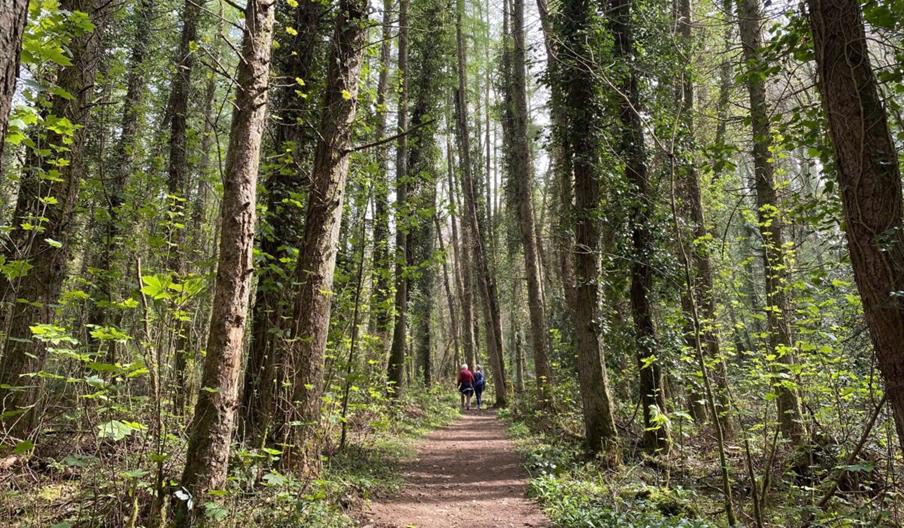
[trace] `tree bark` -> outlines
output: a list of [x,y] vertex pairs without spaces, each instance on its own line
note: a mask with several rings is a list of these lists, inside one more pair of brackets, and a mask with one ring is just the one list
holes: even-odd
[[450,221],[452,233],[452,247],[455,263],[453,268],[455,283],[459,301],[462,319],[460,327],[465,361],[471,367],[475,367],[475,343],[473,309],[473,295],[470,287],[471,279],[471,267],[468,249],[462,242],[459,233],[459,222],[461,211],[457,198],[458,193],[452,156],[452,148],[451,141],[447,136],[447,180],[450,203]]
[[904,451],[904,356],[901,346],[904,341],[904,259],[904,209],[898,155],[888,127],[887,115],[880,96],[870,60],[860,3],[855,0],[807,0],[818,72],[818,82],[826,113],[838,171],[838,180],[845,222],[844,226],[853,269],[879,366],[885,380],[887,397],[893,412],[900,450]]
[[285,416],[288,411],[284,404],[292,395],[284,393],[287,358],[283,338],[290,330],[287,315],[291,308],[284,292],[290,274],[283,263],[302,242],[303,220],[300,199],[294,198],[309,185],[310,151],[316,141],[316,132],[308,130],[305,124],[312,117],[317,105],[306,102],[300,105],[298,92],[305,89],[295,79],[302,79],[306,87],[314,86],[320,70],[319,62],[324,46],[321,37],[321,19],[324,8],[320,2],[302,0],[292,11],[293,24],[298,33],[290,43],[276,49],[274,55],[274,68],[279,68],[283,82],[275,97],[273,114],[278,115],[274,141],[279,158],[266,183],[266,225],[270,228],[264,230],[259,244],[261,254],[268,262],[259,272],[252,322],[252,338],[243,387],[242,402],[245,429],[253,438],[268,435],[274,412]]
[[458,88],[455,100],[456,106],[457,126],[465,207],[465,217],[471,239],[471,246],[478,288],[480,292],[486,323],[486,341],[494,385],[497,407],[506,407],[508,400],[501,329],[501,322],[495,285],[491,273],[480,224],[475,182],[473,177],[470,153],[470,143],[467,119],[467,102],[466,51],[462,26],[462,19],[464,15],[464,0],[456,0],[456,24],[458,67]]
[[0,0],[0,169],[2,169],[2,161],[4,146],[8,128],[8,121],[12,108],[12,102],[16,87],[16,83],[19,71],[20,55],[27,18],[28,10],[28,0]]
[[[92,32],[74,38],[70,43],[72,65],[61,69],[55,83],[74,97],[69,98],[55,95],[50,98],[50,115],[80,125],[67,140],[66,165],[58,165],[55,155],[44,159],[33,153],[21,183],[13,218],[13,225],[30,224],[43,227],[43,231],[18,229],[10,233],[11,243],[6,247],[3,255],[7,262],[18,260],[26,262],[31,266],[26,275],[9,282],[5,274],[0,275],[0,295],[6,303],[11,303],[4,352],[0,366],[0,423],[14,437],[23,438],[32,431],[34,418],[40,414],[38,397],[40,378],[36,377],[23,384],[22,376],[42,370],[48,350],[39,342],[34,341],[30,326],[52,323],[69,256],[71,233],[80,184],[85,175],[83,152],[86,142],[85,132],[106,25],[110,15],[111,5],[103,0],[65,0],[60,7],[72,11],[77,10],[87,13],[95,27]],[[63,144],[64,138],[48,130],[43,148]],[[60,171],[56,178],[46,180],[43,175],[52,170]],[[13,302],[17,299],[27,299],[29,303]],[[48,198],[53,198],[56,203],[48,203]]]
[[296,269],[296,279],[300,285],[294,311],[296,324],[292,337],[291,352],[296,368],[293,387],[294,419],[302,424],[294,429],[294,443],[304,465],[317,460],[317,447],[314,432],[320,417],[325,351],[331,312],[331,295],[342,209],[350,158],[351,131],[357,108],[358,76],[363,57],[369,6],[365,0],[340,0],[335,31],[333,36],[319,131],[320,136],[315,153],[310,194],[306,210],[303,241]]
[[256,217],[256,190],[261,141],[265,125],[275,4],[273,0],[249,0],[245,13],[245,26],[233,117],[225,168],[217,274],[214,289],[214,300],[201,387],[198,394],[181,484],[193,499],[196,507],[189,509],[184,501],[177,502],[176,527],[193,526],[203,513],[202,500],[210,491],[221,488],[225,482],[236,414],[244,332],[253,277],[253,252]]
[[563,44],[558,55],[560,68],[556,80],[562,86],[563,108],[567,118],[565,153],[572,168],[575,186],[575,273],[576,277],[575,306],[575,326],[577,342],[577,364],[587,448],[592,452],[602,454],[605,464],[619,465],[621,457],[615,420],[615,405],[611,396],[601,336],[599,306],[599,208],[601,196],[600,183],[602,175],[599,156],[602,149],[598,117],[602,112],[601,103],[595,93],[595,81],[587,70],[586,62],[593,52],[586,37],[591,31],[595,21],[590,0],[565,0],[561,16],[556,16],[559,36]]
[[510,184],[514,188],[512,196],[516,202],[512,205],[516,212],[524,256],[527,285],[531,338],[538,399],[544,408],[551,403],[551,385],[553,378],[549,357],[545,310],[542,292],[538,248],[533,206],[533,169],[528,134],[527,97],[526,88],[524,18],[524,0],[514,0],[512,18],[512,48],[510,58],[510,69],[508,103],[511,108],[511,149],[509,162]]
[[[767,303],[766,310],[770,352],[776,358],[771,362],[775,371],[772,381],[776,396],[781,432],[795,444],[803,443],[805,435],[800,402],[797,390],[782,381],[781,375],[787,373],[794,361],[791,334],[791,306],[786,290],[789,275],[785,270],[783,225],[775,184],[775,170],[773,160],[771,127],[769,121],[765,80],[759,70],[745,76],[749,95],[755,176],[755,189],[759,229],[763,244],[763,257]],[[763,19],[759,0],[738,0],[738,17],[740,34],[745,61],[757,70],[763,68],[761,26]]]

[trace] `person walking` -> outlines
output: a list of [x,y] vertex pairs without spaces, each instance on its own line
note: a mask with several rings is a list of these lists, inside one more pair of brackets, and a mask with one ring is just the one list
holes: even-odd
[[482,394],[484,390],[485,386],[485,376],[481,366],[477,364],[474,374],[474,389],[476,400],[476,405],[478,410],[480,410],[482,401]]
[[463,364],[458,374],[457,383],[461,398],[461,405],[463,409],[470,410],[471,400],[474,393],[474,375],[468,368],[468,364]]

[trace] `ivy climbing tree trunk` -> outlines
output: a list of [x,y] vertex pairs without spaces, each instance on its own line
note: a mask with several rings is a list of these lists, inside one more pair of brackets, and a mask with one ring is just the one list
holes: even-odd
[[388,381],[394,397],[400,397],[404,384],[405,362],[407,350],[407,319],[408,285],[407,268],[409,264],[408,247],[408,218],[407,205],[408,177],[407,173],[408,121],[408,37],[409,33],[408,10],[409,0],[399,0],[398,73],[399,82],[398,121],[398,129],[399,137],[397,141],[395,174],[396,188],[396,224],[394,321],[388,368]]
[[28,0],[0,0],[0,169],[2,169],[2,159],[8,126],[8,121],[12,108],[13,97],[15,93],[19,68],[20,56],[28,12]]
[[885,380],[885,388],[894,419],[900,448],[904,453],[904,354],[900,345],[904,342],[904,232],[904,208],[898,154],[889,130],[887,116],[872,68],[860,3],[855,0],[807,0],[818,74],[818,83],[822,96],[838,170],[838,181],[845,221],[844,226],[853,269],[879,366]]
[[[93,30],[72,40],[69,45],[72,64],[60,70],[55,83],[61,90],[50,98],[49,115],[56,119],[67,119],[76,127],[68,135],[49,131],[46,137],[38,140],[42,149],[66,146],[65,163],[60,163],[55,155],[32,155],[22,179],[13,217],[15,226],[21,226],[10,234],[10,244],[3,249],[4,262],[21,261],[30,266],[25,274],[11,281],[6,274],[0,274],[0,293],[5,303],[14,303],[9,308],[8,322],[0,320],[0,328],[7,324],[6,341],[0,366],[0,424],[15,438],[24,438],[33,431],[35,418],[40,415],[39,388],[42,377],[22,378],[28,374],[42,370],[48,350],[33,337],[31,328],[52,323],[56,305],[65,276],[65,267],[69,256],[74,214],[81,182],[85,175],[84,150],[86,142],[85,128],[91,107],[90,103],[102,50],[105,29],[111,13],[111,4],[102,0],[64,0],[60,6],[64,10],[86,12],[94,26]],[[23,225],[39,226],[43,229],[24,230]],[[59,171],[54,178],[46,178],[49,171]],[[12,302],[22,298],[29,302]]]
[[751,69],[744,77],[749,95],[755,177],[755,189],[759,232],[762,239],[767,305],[766,309],[770,354],[776,358],[771,364],[774,371],[773,386],[777,396],[778,415],[782,433],[796,444],[803,443],[805,435],[799,398],[792,376],[790,386],[780,375],[788,376],[794,361],[793,343],[791,337],[791,309],[787,289],[789,283],[786,265],[782,215],[775,186],[775,172],[772,133],[769,118],[762,51],[762,29],[763,17],[759,0],[738,0],[738,20],[744,59]]
[[214,299],[202,379],[193,418],[181,485],[196,504],[193,508],[184,500],[176,499],[176,527],[181,528],[195,525],[204,513],[203,501],[210,491],[222,488],[226,480],[230,449],[233,438],[245,325],[252,282],[254,236],[256,219],[256,191],[261,142],[265,124],[275,6],[275,0],[249,0],[245,12],[245,28],[237,76],[236,96],[225,167],[217,274],[214,286]]
[[358,77],[365,48],[368,18],[368,3],[364,0],[341,0],[338,7],[335,31],[332,39],[328,66],[326,90],[323,100],[319,130],[321,135],[315,151],[310,193],[306,209],[303,240],[296,269],[296,279],[300,287],[296,300],[294,316],[296,323],[292,336],[291,351],[296,369],[293,386],[294,422],[299,423],[292,436],[302,466],[307,467],[317,463],[316,427],[320,418],[325,352],[331,312],[331,294],[346,183],[348,174],[352,128],[357,109]]
[[574,220],[575,224],[575,327],[577,342],[577,366],[587,447],[592,452],[601,454],[606,464],[619,465],[621,457],[615,420],[615,405],[611,396],[601,336],[599,306],[599,208],[601,196],[600,181],[602,174],[600,168],[601,134],[598,117],[601,112],[601,103],[594,89],[595,81],[584,63],[592,57],[592,49],[587,37],[595,21],[590,0],[568,0],[563,2],[562,13],[554,18],[562,44],[559,54],[559,67],[554,81],[560,84],[563,97],[562,109],[567,119],[564,149],[568,165],[572,167],[575,190]]
[[643,110],[634,60],[635,55],[632,17],[633,0],[613,0],[608,9],[609,25],[615,40],[614,54],[619,63],[616,83],[619,89],[618,99],[620,115],[620,152],[625,164],[625,178],[631,188],[630,206],[632,250],[630,268],[630,296],[639,378],[639,394],[644,423],[644,446],[649,452],[669,451],[669,433],[666,422],[654,422],[655,416],[666,411],[660,360],[657,356],[657,342],[651,303],[654,253],[651,225],[652,208],[655,200],[649,178],[643,126],[640,115]]

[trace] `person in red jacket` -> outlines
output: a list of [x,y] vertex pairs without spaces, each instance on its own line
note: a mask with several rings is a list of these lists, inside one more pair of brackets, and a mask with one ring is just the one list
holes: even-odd
[[463,364],[458,374],[457,383],[461,398],[461,407],[470,411],[471,399],[474,393],[474,376],[468,368],[468,364]]

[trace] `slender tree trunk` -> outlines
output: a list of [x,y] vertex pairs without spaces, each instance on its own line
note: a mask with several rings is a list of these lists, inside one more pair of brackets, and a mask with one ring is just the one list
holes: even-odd
[[885,380],[887,397],[893,412],[900,448],[904,452],[904,356],[901,346],[904,341],[904,301],[899,293],[904,290],[904,210],[898,155],[888,127],[887,117],[871,65],[860,3],[855,0],[808,0],[820,91],[822,95],[838,169],[838,180],[845,220],[844,224],[854,273],[880,369]]
[[[79,126],[69,138],[48,131],[43,149],[70,141],[65,164],[59,164],[54,155],[44,159],[34,154],[22,179],[13,218],[13,225],[29,224],[42,226],[44,230],[16,230],[9,234],[11,242],[5,249],[3,256],[7,262],[20,260],[32,265],[26,275],[10,281],[5,274],[0,274],[0,295],[6,303],[18,299],[28,299],[29,303],[17,302],[10,306],[5,346],[0,368],[0,422],[13,437],[23,438],[33,431],[35,418],[40,415],[39,389],[40,377],[26,378],[21,376],[42,370],[48,350],[32,337],[31,326],[52,323],[69,255],[74,214],[81,181],[85,175],[84,150],[86,142],[85,124],[88,120],[97,69],[101,56],[105,28],[111,12],[110,3],[100,0],[65,0],[59,5],[62,9],[87,13],[94,26],[94,31],[73,39],[70,43],[72,65],[61,69],[55,84],[74,97],[51,96],[49,113]],[[41,177],[49,170],[60,171],[53,180]]]
[[245,26],[233,117],[225,169],[217,275],[214,287],[214,299],[201,388],[196,404],[181,485],[192,497],[196,507],[190,509],[185,501],[177,501],[176,527],[193,526],[203,513],[202,501],[210,491],[222,488],[226,480],[230,448],[233,438],[244,333],[252,281],[254,235],[256,219],[256,190],[261,141],[266,121],[267,96],[275,6],[273,0],[249,0],[245,13]]
[[19,68],[20,55],[28,11],[28,0],[0,0],[0,169],[2,169],[2,160],[5,140],[8,127],[8,119],[12,109],[12,102],[15,91]]
[[398,73],[400,85],[398,108],[398,130],[400,134],[397,144],[396,161],[396,234],[395,278],[396,289],[394,303],[395,308],[393,333],[390,351],[388,371],[388,381],[393,390],[393,396],[400,397],[404,382],[405,361],[407,349],[407,321],[408,281],[406,270],[409,263],[407,225],[402,225],[408,222],[407,201],[408,183],[407,179],[408,115],[408,36],[409,32],[408,21],[408,0],[399,0],[399,11]]
[[525,63],[524,13],[524,0],[514,0],[512,22],[512,46],[508,97],[511,107],[511,155],[508,165],[510,169],[510,183],[514,188],[513,197],[516,203],[511,205],[516,211],[524,256],[527,284],[531,339],[538,396],[544,406],[551,403],[550,385],[553,379],[549,358],[545,308],[543,303],[536,228],[532,203],[533,169],[528,134],[527,103]]
[[311,191],[306,210],[303,241],[296,270],[296,279],[301,286],[294,306],[296,324],[292,337],[291,351],[296,367],[292,400],[295,406],[294,420],[300,423],[293,435],[304,465],[317,461],[317,447],[314,433],[320,417],[325,351],[331,311],[331,295],[336,259],[336,249],[341,223],[343,198],[347,179],[350,157],[351,132],[357,108],[358,76],[363,57],[369,6],[365,0],[341,0],[331,47],[326,90],[319,129],[321,137],[316,147],[311,184]]
[[129,59],[129,69],[120,125],[121,134],[115,146],[109,170],[111,179],[104,181],[104,194],[107,199],[106,210],[99,227],[101,242],[99,250],[93,257],[92,267],[98,270],[95,280],[94,304],[89,315],[89,323],[103,326],[107,324],[107,310],[115,298],[114,288],[123,270],[122,239],[123,224],[120,214],[126,188],[135,166],[139,136],[143,115],[143,101],[146,91],[147,66],[145,62],[152,34],[155,3],[151,0],[139,0],[134,19],[136,27]]
[[447,135],[447,179],[450,204],[450,221],[452,233],[452,247],[455,264],[453,269],[455,281],[461,312],[461,339],[463,347],[465,362],[471,367],[475,366],[475,344],[473,310],[473,296],[470,287],[471,266],[466,244],[462,244],[461,238],[459,234],[459,219],[462,212],[457,199],[458,189],[456,185],[451,139]]
[[[755,188],[759,229],[763,242],[763,259],[766,279],[767,313],[770,353],[775,356],[774,367],[775,371],[787,371],[794,362],[791,334],[791,308],[786,289],[788,274],[785,269],[783,226],[775,184],[775,169],[773,161],[771,128],[769,121],[765,80],[761,73],[764,64],[761,51],[763,18],[759,0],[738,0],[738,19],[743,52],[746,62],[758,70],[745,76],[750,102],[750,111],[753,140],[753,157],[755,173]],[[779,420],[783,434],[797,444],[803,443],[805,434],[797,389],[786,386],[777,372],[773,379],[773,385],[776,392]]]
[[[689,160],[683,167],[684,199],[693,241],[691,250],[693,269],[692,278],[694,282],[689,289],[699,310],[702,329],[690,329],[688,337],[695,340],[698,335],[704,339],[701,348],[706,351],[707,359],[719,362],[713,372],[717,387],[718,411],[722,417],[722,428],[726,437],[733,436],[732,420],[727,414],[729,408],[726,365],[722,357],[718,334],[716,308],[713,292],[713,275],[707,240],[709,233],[704,215],[699,175],[694,160],[688,156],[683,157]],[[688,135],[692,138],[695,134],[694,117],[694,84],[690,67],[684,67],[681,83],[681,115]],[[679,0],[677,25],[687,64],[693,63],[692,21],[691,0]],[[690,300],[682,300],[686,319],[693,325],[693,320],[688,309]],[[690,346],[696,351],[696,342]],[[723,94],[720,87],[720,99]]]
[[462,20],[464,12],[464,0],[457,0],[456,28],[458,61],[458,87],[456,101],[457,126],[465,206],[465,216],[471,241],[472,255],[476,270],[476,277],[482,300],[486,322],[486,340],[494,384],[497,407],[506,407],[508,398],[508,390],[506,383],[500,317],[495,285],[491,275],[488,257],[485,248],[482,231],[479,224],[476,188],[472,172],[467,116],[466,52],[462,26]]
[[[443,238],[442,227],[438,218],[435,214],[434,219],[437,240],[439,244],[440,250],[444,257],[442,264],[443,274],[443,284],[450,316],[450,332],[453,344],[454,350],[453,356],[456,362],[460,356],[461,352],[460,335],[460,325],[454,299],[450,282],[448,267],[448,253]],[[460,303],[460,295],[458,298]]]
[[599,156],[602,149],[598,117],[601,111],[601,103],[595,93],[595,82],[584,63],[593,55],[586,37],[595,23],[591,2],[587,0],[568,0],[563,3],[561,16],[555,16],[561,45],[557,81],[562,86],[563,110],[567,118],[565,153],[573,170],[575,189],[575,273],[576,277],[575,306],[575,326],[577,341],[577,365],[587,446],[591,452],[603,454],[605,463],[612,465],[620,463],[620,450],[615,422],[615,405],[611,396],[601,336],[599,306],[599,214],[601,169]]
[[[390,308],[391,294],[390,228],[389,224],[390,214],[388,198],[389,183],[388,168],[389,145],[379,145],[375,153],[379,174],[374,190],[375,213],[373,231],[374,244],[372,257],[373,261],[373,289],[371,301],[371,311],[370,328],[372,333],[380,337],[382,351],[385,352],[388,331],[392,321]],[[377,89],[375,140],[381,140],[386,133],[387,125],[387,95],[389,91],[389,76],[392,42],[392,16],[393,0],[383,0],[382,38]],[[382,364],[383,355],[379,356]]]

